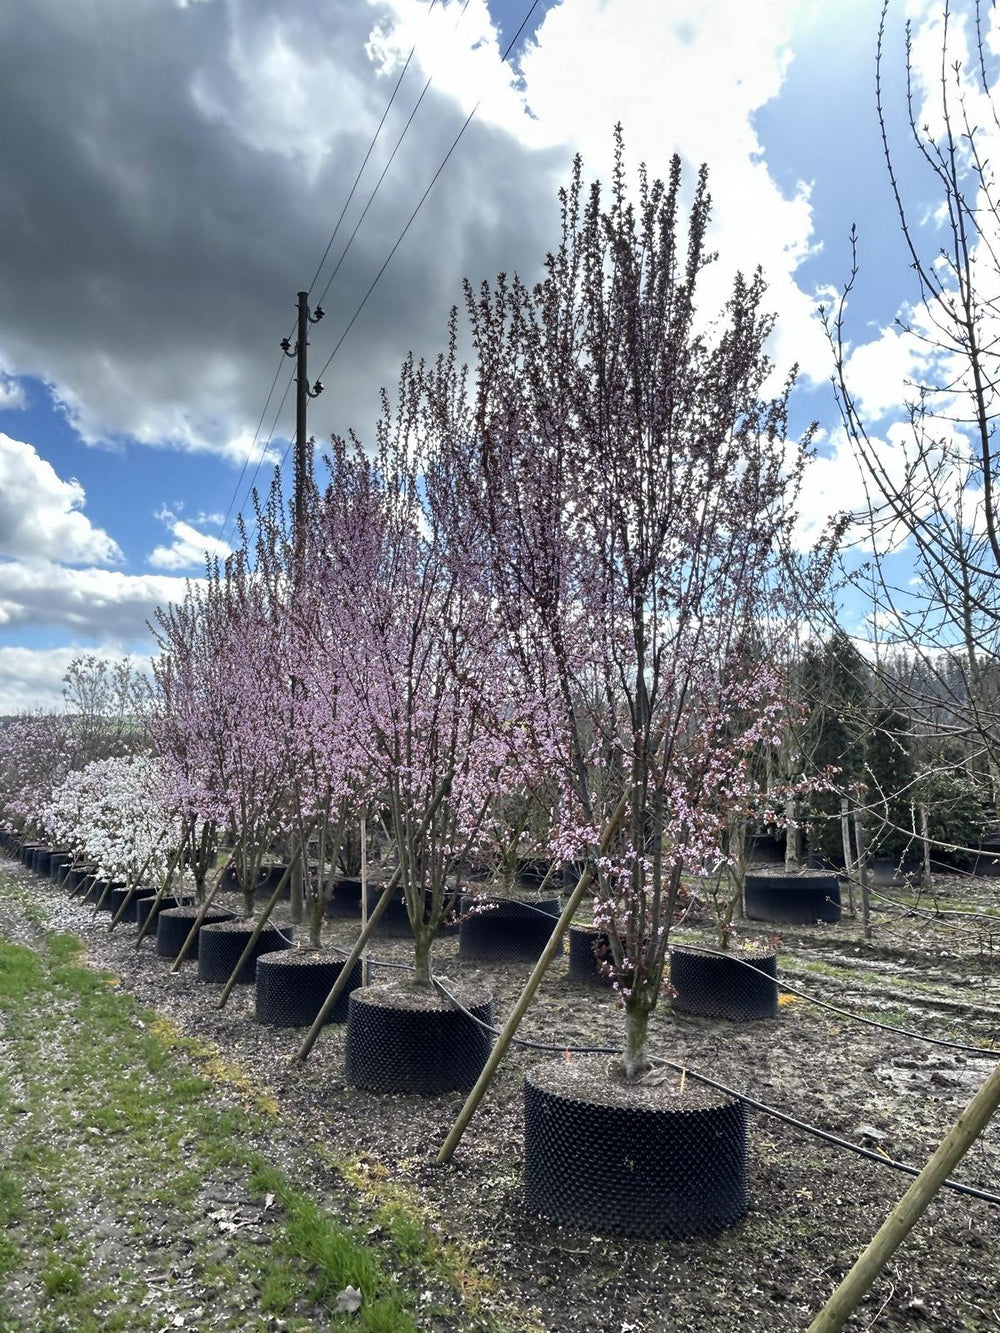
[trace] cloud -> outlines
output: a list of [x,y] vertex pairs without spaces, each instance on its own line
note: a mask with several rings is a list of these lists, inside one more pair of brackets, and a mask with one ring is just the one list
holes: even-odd
[[96,655],[114,662],[127,659],[142,670],[149,659],[125,653],[113,647],[104,647],[96,653],[92,644],[85,647],[72,644],[56,648],[36,649],[21,647],[0,647],[0,716],[38,708],[59,709],[63,706],[62,687],[65,674],[73,659],[87,655]]
[[[292,429],[294,393],[274,418],[293,367],[280,357],[279,340],[293,330],[296,290],[307,286],[386,104],[393,76],[381,75],[367,46],[375,25],[393,21],[389,6],[346,0],[302,0],[278,9],[267,0],[227,0],[181,7],[156,0],[96,0],[87,6],[35,0],[29,25],[6,6],[0,12],[0,123],[18,126],[16,150],[0,156],[0,223],[5,261],[0,272],[0,362],[11,374],[39,376],[86,442],[164,444],[185,451],[211,450],[242,465],[277,365],[282,369],[260,435],[286,438]],[[406,351],[436,352],[446,338],[447,308],[461,296],[460,280],[516,267],[534,272],[552,241],[556,183],[566,174],[567,151],[532,151],[492,123],[476,120],[337,357],[326,396],[310,408],[316,438],[355,425],[367,434],[378,412],[378,385],[394,382]],[[435,170],[463,118],[451,95],[432,86],[327,300],[328,319],[310,332],[311,372],[315,378]],[[344,225],[351,228],[422,87],[421,71],[410,70]],[[346,229],[330,252],[333,261],[346,241]]]
[[190,569],[204,569],[206,556],[223,559],[231,553],[232,548],[218,538],[200,531],[191,524],[181,519],[171,510],[164,508],[156,516],[169,528],[174,540],[169,546],[159,545],[148,555],[148,563],[155,568],[171,570]]
[[27,399],[22,384],[14,377],[0,370],[0,410],[18,410],[27,407]]
[[59,627],[100,642],[136,643],[149,640],[146,622],[154,619],[156,607],[183,598],[187,580],[163,575],[130,575],[114,570],[93,568],[71,569],[47,561],[0,561],[0,628],[7,630],[23,627]]
[[40,457],[33,446],[0,433],[0,555],[24,559],[37,558],[75,564],[113,564],[123,557],[116,542],[102,529],[95,527],[81,511],[85,501],[84,489],[76,480],[62,481],[49,463]]

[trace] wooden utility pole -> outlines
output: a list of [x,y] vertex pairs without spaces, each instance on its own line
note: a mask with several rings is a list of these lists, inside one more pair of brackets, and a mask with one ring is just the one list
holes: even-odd
[[[307,488],[312,476],[312,448],[314,441],[307,433],[308,399],[317,397],[324,389],[319,380],[311,387],[308,380],[308,324],[318,322],[325,313],[319,305],[314,313],[309,311],[308,291],[299,291],[297,295],[297,335],[294,349],[288,338],[282,340],[281,347],[286,356],[296,360],[296,425],[294,479],[294,522],[295,562],[294,579],[297,585],[300,578]],[[292,857],[291,914],[294,922],[301,923],[304,918],[304,879],[309,870],[305,847]],[[299,683],[293,680],[293,692]]]

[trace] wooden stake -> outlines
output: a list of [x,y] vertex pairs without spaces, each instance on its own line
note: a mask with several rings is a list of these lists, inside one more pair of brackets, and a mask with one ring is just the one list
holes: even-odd
[[854,871],[850,832],[849,802],[847,798],[842,798],[840,804],[840,816],[843,852],[848,885],[849,913],[853,918],[856,914],[854,887]]
[[920,815],[920,834],[923,846],[923,858],[922,887],[929,890],[932,883],[931,850],[930,845],[928,808],[925,802],[920,802],[918,807]]
[[[366,816],[361,817],[361,919],[363,932],[367,925],[368,915],[367,893],[368,887],[367,846],[367,823]],[[369,983],[369,951],[366,944],[362,954],[362,986],[367,987]]]
[[[436,1159],[439,1166],[447,1163],[453,1154],[487,1089],[515,1034],[521,1020],[528,1007],[574,916],[593,877],[592,867],[588,866],[584,871],[568,901],[514,1008],[497,1038],[490,1055],[478,1080],[469,1094]],[[602,832],[599,855],[605,854],[628,806],[628,795],[623,795]]]
[[861,893],[863,930],[865,941],[871,941],[871,934],[869,888],[867,865],[867,859],[866,840],[862,814],[856,810],[854,814],[854,821],[855,837],[857,848],[857,867]]
[[845,1325],[892,1255],[913,1228],[955,1166],[982,1132],[1000,1105],[1000,1065],[987,1078],[966,1108],[820,1312],[808,1327],[807,1333],[834,1333]]

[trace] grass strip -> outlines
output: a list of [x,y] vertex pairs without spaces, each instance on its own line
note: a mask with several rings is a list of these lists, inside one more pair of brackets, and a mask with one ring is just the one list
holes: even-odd
[[[82,965],[78,939],[43,933],[36,949],[0,942],[0,1130],[9,1150],[0,1178],[0,1317],[0,1333],[30,1328],[38,1333],[92,1333],[199,1326],[209,1301],[212,1328],[273,1329],[276,1315],[288,1330],[347,1326],[367,1333],[417,1333],[414,1300],[357,1232],[289,1183],[259,1149],[275,1132],[273,1109],[252,1087],[244,1087],[205,1051],[116,989],[116,979]],[[267,1197],[267,1244],[244,1244],[238,1221],[220,1237],[218,1213],[206,1215],[204,1189],[206,1181]],[[364,1301],[355,1315],[336,1313],[336,1294],[348,1285],[361,1289]]]

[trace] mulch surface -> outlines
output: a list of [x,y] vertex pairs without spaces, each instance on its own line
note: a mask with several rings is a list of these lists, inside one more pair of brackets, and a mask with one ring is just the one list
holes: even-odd
[[[50,926],[75,932],[85,940],[92,965],[118,973],[123,987],[189,1032],[216,1043],[274,1094],[281,1106],[284,1137],[324,1141],[346,1159],[376,1162],[384,1179],[419,1189],[443,1238],[458,1237],[475,1247],[478,1265],[496,1277],[512,1302],[550,1333],[791,1333],[805,1328],[910,1182],[902,1173],[869,1161],[760,1112],[750,1112],[750,1214],[732,1229],[713,1236],[659,1243],[606,1238],[549,1224],[522,1205],[523,1075],[553,1050],[515,1048],[506,1059],[450,1165],[435,1166],[435,1156],[463,1101],[461,1097],[376,1096],[349,1086],[343,1076],[344,1028],[326,1028],[305,1066],[292,1066],[301,1033],[259,1026],[252,987],[234,991],[224,1011],[217,1008],[220,987],[198,981],[194,965],[172,974],[148,939],[135,949],[135,928],[119,926],[111,935],[105,918],[6,861],[2,869],[35,886],[50,913]],[[650,1022],[652,1052],[717,1082],[890,1158],[921,1166],[993,1066],[989,1059],[856,1022],[799,998],[783,1004],[778,1019],[744,1024],[674,1014],[666,998]],[[782,929],[778,971],[803,992],[925,1034],[972,1045],[990,1044],[1000,1037],[1000,921],[933,917],[876,905],[873,943],[865,943],[858,923]],[[995,1240],[1000,1209],[945,1189],[893,1258],[849,1328],[1000,1329],[1000,1244]],[[554,1048],[572,1063],[573,1047],[616,1047],[622,1038],[619,1011],[607,990],[570,981],[565,958],[553,965],[518,1035]],[[444,938],[435,948],[435,972],[460,988],[485,985],[492,991],[499,1024],[514,1004],[531,967],[476,965],[457,956],[457,941]],[[957,1180],[1000,1194],[1000,1133],[992,1124],[955,1173]],[[997,907],[996,881],[939,881],[937,906],[975,894],[985,909]],[[358,928],[349,920],[328,922],[324,941],[350,948]],[[377,939],[372,952],[383,962],[406,962],[407,942]],[[375,965],[371,980],[394,981],[401,973]],[[0,931],[16,930],[17,922],[0,920]]]

